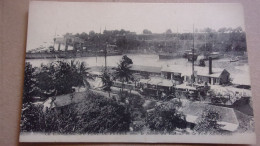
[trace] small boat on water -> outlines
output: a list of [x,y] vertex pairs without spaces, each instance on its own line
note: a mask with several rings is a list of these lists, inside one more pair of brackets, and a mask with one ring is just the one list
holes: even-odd
[[196,53],[189,52],[191,53],[187,54],[187,57],[188,61],[196,61],[198,57],[198,54]]
[[188,58],[188,54],[192,52],[192,50],[185,50],[184,55],[183,53],[183,58]]
[[191,50],[185,50],[184,55],[183,53],[183,58],[187,58],[189,60],[187,61],[192,61],[193,58],[193,61],[196,61],[198,57],[199,53],[198,55],[197,50],[194,49],[194,52],[192,52],[192,48]]

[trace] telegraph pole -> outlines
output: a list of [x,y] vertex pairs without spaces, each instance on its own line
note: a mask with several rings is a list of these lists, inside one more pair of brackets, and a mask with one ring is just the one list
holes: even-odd
[[106,42],[106,46],[104,51],[105,61],[105,72],[107,69],[107,46],[108,44]]
[[194,71],[194,23],[193,25],[193,42],[192,55],[192,84],[193,84],[195,80]]

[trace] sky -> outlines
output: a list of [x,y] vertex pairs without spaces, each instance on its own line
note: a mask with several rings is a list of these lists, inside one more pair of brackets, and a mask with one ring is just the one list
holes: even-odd
[[209,27],[217,30],[222,27],[230,27],[235,28],[240,26],[244,29],[244,14],[242,5],[237,3],[206,3],[178,3],[180,4],[172,3],[105,3],[83,2],[44,2],[34,1],[30,3],[27,42],[27,51],[38,47],[41,45],[49,45],[53,40],[54,36],[61,36],[66,33],[73,33],[73,34],[92,31],[99,32],[105,30],[125,29],[139,34],[142,33],[143,29],[148,29],[155,33],[162,33],[169,29],[173,32],[192,32],[194,24],[195,29],[201,29]]

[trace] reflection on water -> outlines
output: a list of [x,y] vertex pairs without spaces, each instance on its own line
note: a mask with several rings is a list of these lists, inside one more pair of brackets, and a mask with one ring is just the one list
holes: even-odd
[[[132,59],[134,65],[151,66],[162,67],[160,66],[167,65],[177,65],[192,66],[191,62],[188,62],[188,60],[184,58],[172,59],[159,60],[159,59],[158,55],[145,55],[129,54],[128,57]],[[223,59],[213,60],[213,68],[222,68],[228,70],[231,74],[231,76],[248,76],[249,78],[249,72],[248,65],[247,61],[242,61],[232,62],[231,63],[229,58],[221,58]],[[103,66],[105,65],[105,61],[104,57],[84,57],[82,58],[76,58],[75,60],[83,61],[89,66]],[[47,64],[52,62],[56,60],[57,59],[29,59],[25,61],[31,62],[30,63],[34,66],[38,67],[42,64]],[[107,59],[107,65],[110,66],[117,66],[123,55],[118,55],[120,56],[108,56]],[[71,59],[64,59],[68,61],[73,60]],[[208,66],[208,61],[206,61],[206,66]],[[195,62],[196,65],[199,62]]]

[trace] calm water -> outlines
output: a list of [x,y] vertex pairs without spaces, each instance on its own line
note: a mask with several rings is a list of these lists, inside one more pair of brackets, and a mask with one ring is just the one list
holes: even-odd
[[[129,54],[128,57],[132,59],[134,65],[151,66],[162,67],[160,66],[167,65],[178,65],[191,66],[191,62],[188,62],[186,58],[171,59],[159,60],[159,59],[158,55],[143,55]],[[227,58],[222,58],[224,59],[213,60],[213,67],[216,68],[222,68],[228,70],[233,77],[238,78],[242,78],[245,80],[249,80],[249,70],[247,61],[229,62],[231,61]],[[76,58],[75,60],[83,61],[89,66],[103,66],[105,65],[105,61],[104,57],[84,57],[82,58]],[[47,64],[52,62],[56,60],[57,59],[29,59],[25,61],[30,62],[33,66],[38,67],[42,64]],[[107,59],[107,65],[110,66],[116,66],[119,62],[123,55],[119,55],[121,56],[108,56]],[[73,60],[71,59],[64,59],[68,61]],[[208,66],[208,61],[206,61],[206,65]]]
[[[187,61],[187,59],[182,58],[178,59],[164,60],[159,60],[159,59],[158,55],[137,55],[129,54],[128,57],[132,59],[133,63],[133,64],[137,65],[150,66],[154,66],[161,67],[162,65],[169,64],[169,65],[172,64],[190,65],[191,63]],[[75,60],[83,61],[89,66],[103,66],[105,65],[105,61],[104,57],[83,57],[81,58],[76,58]],[[29,59],[25,61],[31,62],[33,66],[40,66],[41,64],[45,64],[50,63],[56,60],[57,59]],[[118,55],[120,56],[108,56],[107,59],[107,65],[110,66],[117,66],[123,55]],[[71,59],[64,59],[68,61],[73,60]]]

